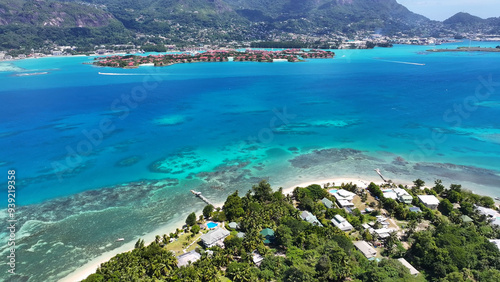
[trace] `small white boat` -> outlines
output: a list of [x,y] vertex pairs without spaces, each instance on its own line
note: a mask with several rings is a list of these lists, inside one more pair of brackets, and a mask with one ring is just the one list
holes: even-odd
[[500,201],[500,197],[495,197],[495,200]]
[[119,238],[115,241],[118,242],[124,241],[124,238]]

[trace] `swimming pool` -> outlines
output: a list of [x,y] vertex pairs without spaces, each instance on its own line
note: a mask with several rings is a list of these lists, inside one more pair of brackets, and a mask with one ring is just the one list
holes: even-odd
[[210,229],[214,228],[218,226],[218,223],[213,222],[209,222],[206,224],[209,229]]
[[336,192],[339,190],[336,189],[332,189],[328,191],[332,194],[338,193]]

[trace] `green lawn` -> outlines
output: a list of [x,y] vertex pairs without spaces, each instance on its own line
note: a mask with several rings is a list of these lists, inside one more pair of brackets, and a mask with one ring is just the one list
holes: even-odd
[[[182,235],[175,241],[171,243],[167,244],[166,248],[169,250],[173,251],[176,255],[180,255],[184,252],[182,250],[186,247],[183,242],[187,242],[187,244],[190,244],[201,236],[201,232],[196,235],[195,237],[191,237],[192,233],[190,232],[189,232]],[[198,245],[199,244],[195,243],[186,251],[190,251],[195,249]]]

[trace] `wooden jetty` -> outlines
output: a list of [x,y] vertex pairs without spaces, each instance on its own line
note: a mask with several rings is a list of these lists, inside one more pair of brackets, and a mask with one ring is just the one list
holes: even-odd
[[193,194],[209,205],[215,206],[208,200],[208,199],[203,196],[201,192],[193,191],[195,190],[190,190]]
[[373,170],[376,171],[378,175],[382,178],[383,181],[389,183],[390,181],[385,179],[383,175],[381,174],[380,169],[377,168]]

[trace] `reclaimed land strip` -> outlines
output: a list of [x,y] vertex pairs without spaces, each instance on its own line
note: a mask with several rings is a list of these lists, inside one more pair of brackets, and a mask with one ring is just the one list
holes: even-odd
[[490,48],[472,47],[459,47],[456,49],[434,49],[426,50],[429,52],[500,52],[500,48]]
[[333,58],[335,53],[331,51],[317,50],[289,49],[287,50],[274,51],[256,50],[249,50],[242,52],[234,50],[211,50],[201,53],[190,53],[172,54],[150,55],[146,56],[130,55],[121,56],[101,57],[96,58],[93,64],[97,66],[105,67],[126,68],[136,68],[142,65],[167,66],[180,63],[209,62],[225,62],[229,61],[242,62],[275,62],[279,61],[292,62],[299,62],[311,58]]

